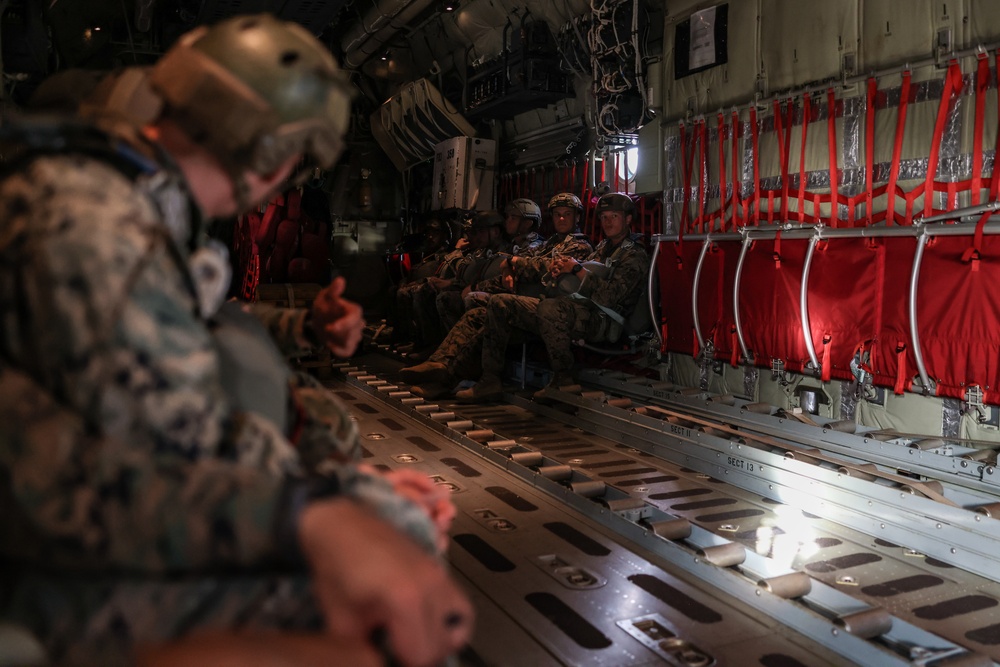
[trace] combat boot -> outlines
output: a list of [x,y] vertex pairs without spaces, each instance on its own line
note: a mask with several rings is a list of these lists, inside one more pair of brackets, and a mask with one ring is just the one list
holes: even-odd
[[540,402],[552,402],[555,398],[555,392],[559,391],[561,387],[575,384],[575,380],[569,372],[562,371],[555,372],[547,385],[533,394],[533,399]]
[[447,384],[451,379],[449,370],[446,365],[438,362],[426,361],[425,362],[412,366],[402,368],[399,373],[401,378],[406,382],[413,384],[429,384],[433,383],[442,384]]
[[499,399],[503,393],[503,388],[500,378],[494,375],[485,375],[471,388],[457,392],[455,396],[458,401],[464,403],[476,403],[493,401]]
[[451,387],[440,383],[427,383],[427,384],[411,386],[409,391],[414,395],[429,400],[435,400],[451,393]]

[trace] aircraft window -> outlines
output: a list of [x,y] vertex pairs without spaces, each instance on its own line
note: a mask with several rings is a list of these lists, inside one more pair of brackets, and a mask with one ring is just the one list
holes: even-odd
[[632,147],[622,153],[617,161],[618,167],[618,181],[630,184],[634,182],[636,176],[638,165],[638,147]]

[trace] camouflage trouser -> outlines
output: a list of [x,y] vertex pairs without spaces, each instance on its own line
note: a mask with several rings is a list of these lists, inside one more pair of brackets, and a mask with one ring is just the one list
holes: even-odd
[[486,311],[486,327],[483,339],[482,362],[483,373],[499,376],[503,368],[506,349],[515,328],[537,334],[539,333],[536,311],[540,303],[539,299],[509,294],[496,294],[489,301]]
[[436,300],[438,293],[429,283],[421,283],[411,290],[407,290],[411,295],[411,306],[416,329],[416,338],[414,342],[425,345],[437,344],[443,337],[446,332],[442,330],[436,306]]
[[587,337],[591,313],[590,309],[565,297],[550,298],[541,300],[531,297],[504,294],[491,297],[487,310],[486,332],[484,336],[482,359],[483,372],[499,376],[502,370],[507,346],[514,328],[539,335],[543,340],[548,353],[552,370],[558,372],[571,370],[574,360],[571,345],[573,340]]
[[97,576],[79,577],[22,574],[0,609],[0,620],[24,627],[46,648],[48,663],[62,665],[115,667],[134,663],[132,652],[137,644],[178,638],[196,630],[249,630],[258,629],[316,631],[322,628],[322,618],[311,596],[306,574],[212,575],[196,577],[149,579],[124,575],[117,578]]
[[536,313],[538,320],[538,331],[546,346],[552,370],[556,372],[570,371],[573,364],[572,341],[582,339],[591,340],[592,310],[586,306],[567,297],[557,297],[543,300],[539,303]]
[[412,342],[418,334],[415,307],[416,293],[422,286],[427,285],[425,281],[402,284],[397,289],[395,296],[396,305],[394,325],[394,339],[400,342]]
[[451,330],[461,318],[465,310],[464,300],[460,291],[443,291],[437,295],[436,302],[436,307],[441,326],[446,333],[451,331]]
[[430,357],[429,361],[445,364],[454,379],[477,379],[482,373],[481,361],[486,319],[486,307],[478,307],[468,310],[450,331],[441,344]]

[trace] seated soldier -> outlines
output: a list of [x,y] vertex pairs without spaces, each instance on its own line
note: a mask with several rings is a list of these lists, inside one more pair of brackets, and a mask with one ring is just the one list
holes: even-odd
[[455,395],[460,401],[479,402],[497,399],[502,393],[501,375],[507,345],[512,333],[518,329],[540,335],[547,349],[553,375],[549,384],[534,396],[543,400],[551,390],[573,382],[571,373],[574,360],[571,345],[573,340],[582,339],[591,343],[614,342],[621,336],[624,321],[637,306],[649,271],[649,258],[640,236],[630,234],[634,205],[628,195],[610,192],[599,199],[596,210],[605,238],[586,260],[602,263],[606,269],[600,276],[573,257],[561,257],[552,261],[550,275],[555,279],[568,275],[576,276],[580,281],[573,294],[540,300],[530,300],[507,294],[493,295],[486,308],[486,320],[481,361],[483,372],[478,384]]
[[[410,352],[423,349],[438,343],[446,332],[442,328],[436,311],[435,300],[442,286],[450,285],[473,250],[466,230],[455,244],[453,249],[444,255],[435,272],[428,276],[414,280],[400,287],[397,293],[397,301],[404,332],[396,338],[402,352]],[[407,322],[412,322],[409,338],[406,333]]]
[[[534,254],[520,255],[506,259],[504,273],[484,284],[489,291],[477,293],[485,297],[506,291],[536,302],[546,291],[551,297],[559,294],[551,280],[552,261],[556,258],[568,257],[583,259],[594,251],[586,237],[578,231],[583,208],[579,198],[570,193],[561,193],[554,196],[549,203],[555,232]],[[486,313],[484,297],[480,305],[469,308],[427,362],[401,370],[403,379],[416,385],[411,391],[427,398],[435,398],[445,395],[459,380],[479,378],[482,371],[480,364]]]
[[[505,236],[503,228],[504,218],[494,211],[476,213],[469,225],[469,239],[473,250],[456,269],[456,275],[451,281],[438,281],[433,314],[437,315],[443,334],[447,334],[461,315],[462,307],[462,295],[470,286],[498,275],[503,257],[510,254],[511,245]],[[430,312],[424,316],[433,316]]]
[[418,336],[418,328],[413,307],[415,291],[431,277],[447,269],[450,254],[455,261],[461,257],[461,251],[456,252],[452,249],[450,225],[437,219],[430,219],[422,228],[423,235],[422,256],[420,261],[409,270],[395,289],[390,299],[390,305],[394,307],[391,319],[394,339],[399,342],[413,342]]

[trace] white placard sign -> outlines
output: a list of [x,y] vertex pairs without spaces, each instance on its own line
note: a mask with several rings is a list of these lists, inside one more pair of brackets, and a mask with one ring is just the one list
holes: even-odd
[[712,7],[693,14],[690,19],[690,40],[688,66],[691,70],[697,69],[715,64],[716,60],[715,28],[716,16],[716,7]]

